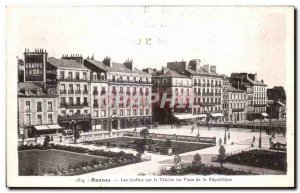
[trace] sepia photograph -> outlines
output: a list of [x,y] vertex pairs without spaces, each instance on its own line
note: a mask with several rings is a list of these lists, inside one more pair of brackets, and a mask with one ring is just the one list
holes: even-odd
[[150,187],[211,187],[236,187],[291,188],[295,186],[295,144],[294,37],[294,6],[6,6],[6,151],[7,187],[129,187],[133,188]]

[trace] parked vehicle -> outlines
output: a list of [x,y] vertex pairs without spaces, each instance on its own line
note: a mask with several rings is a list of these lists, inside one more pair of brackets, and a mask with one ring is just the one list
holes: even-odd
[[73,131],[69,129],[70,130],[63,130],[62,134],[65,136],[69,135],[73,135]]

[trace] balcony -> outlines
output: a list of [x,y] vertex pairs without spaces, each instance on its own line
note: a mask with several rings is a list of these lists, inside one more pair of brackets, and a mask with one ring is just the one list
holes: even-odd
[[79,79],[81,78],[74,78],[70,77],[66,78],[65,77],[61,77],[57,80],[61,81],[72,82],[85,82],[89,81],[85,78]]
[[83,93],[84,94],[88,94],[88,90],[83,90],[82,94]]
[[86,102],[82,102],[84,103],[60,103],[60,108],[80,108],[89,106],[90,105]]
[[242,112],[246,109],[242,108],[236,108],[232,109],[232,112]]
[[132,93],[129,91],[127,91],[126,94],[129,95]]
[[93,93],[93,95],[98,95],[98,91],[96,90],[94,90]]
[[74,94],[74,90],[68,90],[69,95],[70,94]]
[[114,95],[118,94],[116,93],[118,92],[113,90],[112,93]]
[[101,94],[102,95],[106,94],[106,91],[103,91],[102,89]]
[[221,93],[215,93],[215,96],[221,96]]
[[264,104],[255,104],[252,106],[257,107],[266,107],[268,105]]
[[66,94],[68,92],[65,90],[60,90],[60,94]]
[[81,90],[75,90],[76,95],[77,94],[81,94]]
[[93,104],[93,108],[99,108],[99,104]]
[[74,115],[58,115],[58,122],[62,122],[74,120],[80,120],[84,119],[82,120],[86,119],[88,120],[92,117],[91,116],[90,114],[85,115],[83,114],[76,114]]

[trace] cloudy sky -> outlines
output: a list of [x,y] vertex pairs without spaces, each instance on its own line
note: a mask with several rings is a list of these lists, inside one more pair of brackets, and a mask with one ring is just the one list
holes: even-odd
[[8,34],[13,35],[16,43],[16,53],[21,59],[25,48],[33,49],[38,48],[45,48],[50,55],[58,58],[65,54],[81,54],[85,57],[93,55],[96,59],[101,60],[106,56],[110,56],[115,62],[123,62],[128,58],[133,60],[135,66],[141,69],[147,67],[160,68],[169,61],[177,61],[195,59],[200,59],[203,63],[217,66],[217,72],[228,75],[232,72],[246,72],[257,73],[259,79],[263,79],[269,86],[281,85],[285,86],[286,68],[287,37],[292,35],[288,29],[286,11],[279,8],[213,7],[128,7],[50,7],[46,8],[36,7],[19,8],[15,7],[8,9]]

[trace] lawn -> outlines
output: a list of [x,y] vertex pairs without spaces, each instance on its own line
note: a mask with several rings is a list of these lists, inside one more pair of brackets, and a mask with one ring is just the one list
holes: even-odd
[[[179,154],[192,151],[198,150],[214,146],[213,144],[206,144],[198,143],[186,142],[171,140],[172,146],[173,154]],[[105,139],[99,140],[95,140],[90,142],[90,143],[106,145],[108,141],[112,147],[116,146],[119,147],[123,147],[127,145],[125,144],[135,143],[133,142],[139,138],[123,137],[119,137],[115,138]],[[151,139],[155,146],[164,147],[165,140],[163,140]]]
[[50,149],[48,150],[32,150],[20,151],[18,152],[19,166],[19,175],[30,175],[36,170],[44,171],[45,170],[57,168],[61,168],[68,169],[70,165],[74,166],[85,161],[90,162],[93,160],[97,160],[101,161],[105,159],[106,159],[106,157],[94,156],[93,155],[81,154],[73,152],[64,151],[58,150]]
[[250,151],[244,152],[226,157],[225,163],[226,162],[232,163],[236,164],[245,165],[264,168],[283,171],[287,171],[287,156],[286,152],[281,152],[262,150],[252,150]]

